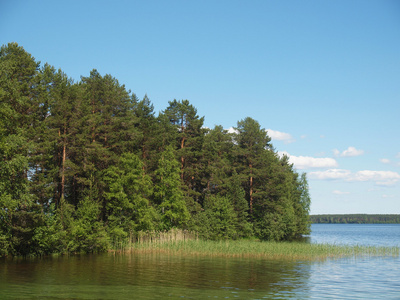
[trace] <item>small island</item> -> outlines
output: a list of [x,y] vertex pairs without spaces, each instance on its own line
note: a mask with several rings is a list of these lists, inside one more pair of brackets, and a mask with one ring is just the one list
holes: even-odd
[[78,82],[74,82],[64,73],[48,64],[41,65],[17,43],[10,43],[1,47],[0,54],[0,235],[0,256],[46,255],[56,253],[82,253],[101,252],[119,248],[143,232],[168,232],[175,229],[195,232],[202,240],[226,240],[255,239],[263,241],[283,241],[292,240],[310,232],[310,199],[306,174],[298,174],[286,155],[280,156],[273,146],[266,130],[254,119],[247,117],[237,122],[236,127],[229,131],[218,124],[213,129],[204,127],[204,117],[199,116],[195,107],[187,100],[172,100],[157,116],[149,97],[139,98],[110,75],[101,75],[95,68]]

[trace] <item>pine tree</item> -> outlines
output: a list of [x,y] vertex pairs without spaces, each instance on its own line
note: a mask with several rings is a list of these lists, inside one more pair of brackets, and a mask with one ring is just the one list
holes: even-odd
[[147,95],[140,101],[133,94],[132,98],[133,104],[133,112],[136,118],[135,128],[137,129],[140,140],[138,144],[139,149],[137,151],[141,158],[145,172],[150,175],[154,172],[157,167],[160,149],[163,145],[159,143],[159,136],[163,136],[160,126],[154,112],[154,107]]
[[71,150],[71,155],[70,159],[72,163],[76,167],[73,177],[74,194],[78,197],[82,194],[82,190],[86,189],[91,182],[87,178],[95,177],[94,183],[99,191],[98,195],[99,199],[102,203],[102,216],[105,217],[105,204],[103,196],[104,183],[102,181],[102,172],[110,166],[116,164],[118,160],[118,156],[125,152],[129,152],[138,142],[138,134],[134,127],[134,116],[132,112],[133,105],[130,97],[124,86],[119,84],[117,80],[109,75],[101,76],[96,70],[92,70],[89,77],[83,77],[80,86],[83,92],[83,99],[79,107],[79,115],[82,117],[73,125],[77,130],[72,133],[74,140],[74,144]]
[[66,196],[68,184],[68,176],[71,172],[71,165],[69,165],[70,150],[72,142],[71,134],[78,105],[78,90],[71,80],[60,70],[56,72],[54,68],[46,64],[38,76],[39,80],[38,86],[40,93],[40,108],[38,117],[41,121],[36,127],[35,134],[33,138],[36,146],[36,150],[34,154],[34,161],[31,168],[34,170],[32,177],[32,183],[34,191],[42,205],[48,206],[53,202],[57,208],[62,198]]
[[31,154],[34,150],[34,145],[31,140],[31,135],[35,118],[37,91],[35,86],[39,65],[32,56],[16,43],[10,43],[6,46],[2,46],[0,50],[0,240],[2,244],[2,254],[10,254],[25,255],[36,252],[37,246],[33,240],[34,230],[43,223],[43,215],[39,207],[29,189],[29,165],[31,161]]
[[204,142],[202,152],[202,185],[205,193],[211,193],[213,194],[226,192],[226,183],[227,179],[232,172],[232,149],[233,147],[232,136],[220,126],[216,126],[207,132],[204,138]]
[[169,107],[163,112],[175,129],[174,136],[176,143],[177,154],[179,158],[181,171],[181,178],[187,188],[189,196],[198,201],[201,194],[201,180],[200,176],[201,164],[201,152],[205,130],[201,128],[203,127],[204,117],[200,118],[197,114],[197,109],[186,100],[179,101],[175,100],[169,102]]
[[249,205],[250,213],[252,215],[255,194],[257,191],[258,187],[262,186],[262,183],[257,184],[258,177],[265,172],[262,166],[265,165],[265,160],[264,152],[272,150],[272,147],[270,143],[270,139],[265,130],[261,128],[258,122],[248,116],[247,118],[238,122],[236,129],[238,133],[234,136],[237,144],[236,151],[236,155],[238,167],[238,171],[243,180],[245,180],[245,189]]

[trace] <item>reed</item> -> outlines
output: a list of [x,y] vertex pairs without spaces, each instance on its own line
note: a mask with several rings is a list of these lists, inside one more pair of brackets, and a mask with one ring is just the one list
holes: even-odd
[[324,260],[330,258],[355,257],[368,256],[399,256],[399,247],[348,246],[344,245],[318,244],[313,244],[298,242],[262,242],[255,240],[235,240],[213,241],[201,240],[195,232],[174,229],[169,231],[155,232],[141,232],[130,236],[128,240],[120,241],[114,241],[113,251],[145,253],[164,253],[184,255],[212,256],[227,257],[248,257],[274,259],[297,260]]
[[130,244],[145,244],[149,243],[154,244],[159,244],[175,242],[193,240],[198,240],[198,234],[190,231],[177,229],[172,229],[168,231],[155,231],[139,232],[135,234],[131,234],[129,240]]
[[153,245],[176,242],[194,240],[198,240],[198,233],[186,230],[176,229],[172,229],[168,231],[145,231],[147,232],[140,231],[135,233],[131,233],[129,237],[124,239],[113,239],[111,242],[111,249],[114,251],[124,251],[128,249],[136,248],[139,245]]
[[210,241],[200,240],[195,233],[186,232],[178,230],[168,232],[160,232],[142,233],[131,237],[130,241],[126,245],[121,251],[125,252],[128,251],[139,253],[163,253],[183,255],[211,256],[226,257],[240,257],[293,260],[324,260],[330,258],[355,257],[368,256],[399,256],[399,247],[393,247],[350,246],[342,245],[318,244],[312,244],[297,242],[263,242],[252,240],[240,240]]

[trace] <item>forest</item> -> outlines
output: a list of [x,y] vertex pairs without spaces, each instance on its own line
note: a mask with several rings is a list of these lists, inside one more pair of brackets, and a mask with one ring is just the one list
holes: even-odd
[[187,100],[170,100],[163,111],[156,113],[147,95],[140,99],[110,74],[102,75],[95,69],[77,82],[47,63],[43,65],[16,42],[1,46],[0,58],[0,256],[39,255],[54,253],[100,252],[112,249],[116,242],[125,240],[140,232],[166,232],[174,228],[196,232],[200,238],[213,240],[252,238],[277,241],[290,240],[310,232],[310,198],[306,174],[297,173],[287,156],[279,157],[267,133],[256,120],[246,117],[237,122],[234,133],[230,133],[221,126],[206,128],[195,107]]
[[312,223],[330,223],[335,224],[333,223],[354,224],[400,224],[400,215],[396,214],[325,214],[323,215],[310,215],[310,219]]

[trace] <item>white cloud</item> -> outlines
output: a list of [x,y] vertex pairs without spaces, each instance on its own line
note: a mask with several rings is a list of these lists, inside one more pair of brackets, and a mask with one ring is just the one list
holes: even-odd
[[398,181],[399,180],[394,179],[392,180],[388,180],[375,182],[376,185],[380,186],[387,187],[395,185]]
[[278,131],[270,129],[268,129],[266,130],[269,137],[273,140],[283,141],[286,143],[291,143],[295,141],[293,137],[288,133]]
[[351,146],[342,152],[336,149],[333,150],[333,152],[335,156],[348,157],[352,157],[359,156],[364,154],[364,150],[363,150],[356,149],[356,148]]
[[328,169],[330,170],[321,171],[311,172],[308,174],[310,178],[322,180],[331,180],[344,179],[348,179],[352,173],[348,170],[340,169]]
[[336,157],[340,156],[340,151],[336,149],[334,149],[333,152],[334,156]]
[[297,169],[318,168],[327,168],[336,167],[337,163],[335,159],[331,158],[319,158],[304,156],[294,156],[284,151],[282,152],[278,152],[278,155],[282,157],[283,155],[287,155],[289,158],[289,162],[293,164]]
[[396,172],[390,171],[377,171],[366,170],[362,171],[359,171],[354,174],[348,181],[375,181],[376,184],[386,186],[395,184],[399,179],[400,181],[400,174]]
[[388,159],[383,158],[383,159],[378,160],[382,163],[386,164],[390,164],[392,162]]
[[383,198],[394,198],[394,196],[392,195],[383,194],[382,197]]
[[343,195],[350,194],[350,192],[345,192],[337,190],[335,190],[331,193],[338,195]]
[[323,180],[337,180],[341,179],[350,182],[366,182],[370,181],[375,182],[376,185],[385,186],[390,186],[396,184],[400,179],[400,174],[396,172],[388,171],[376,171],[366,170],[360,171],[353,173],[351,171],[342,169],[328,169],[330,170],[311,172],[308,174],[309,178]]
[[[388,164],[396,167],[400,167],[400,162],[393,161],[385,158],[381,158],[383,159],[379,159],[380,162],[384,164]],[[398,155],[396,155],[396,158],[399,158]]]
[[228,133],[233,133],[238,134],[239,133],[238,130],[237,130],[232,127],[231,126],[228,130]]
[[350,157],[359,156],[364,154],[364,152],[363,150],[359,150],[354,147],[349,147],[349,148],[342,152],[341,156],[346,157]]

